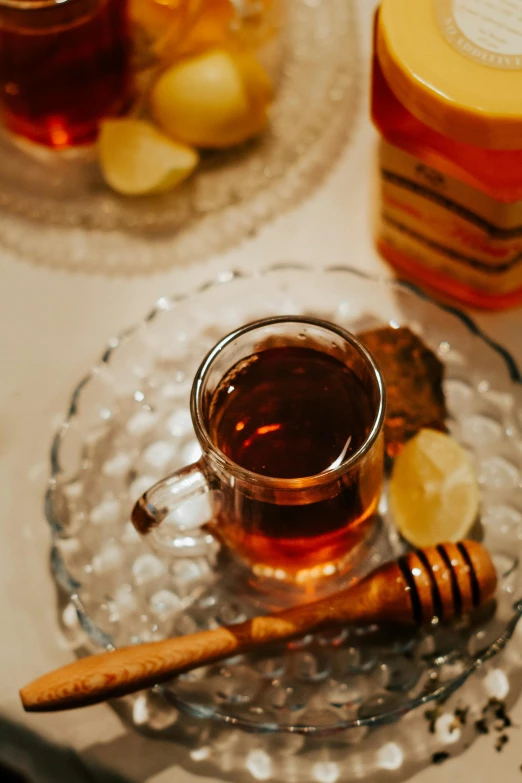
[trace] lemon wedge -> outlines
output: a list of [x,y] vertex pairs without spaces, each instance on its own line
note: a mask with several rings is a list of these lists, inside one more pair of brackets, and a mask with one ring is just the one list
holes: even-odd
[[477,516],[479,508],[479,491],[477,478],[469,456],[459,444],[450,436],[433,430],[423,429],[407,443],[395,461],[390,482],[390,504],[396,526],[406,540],[417,547],[433,546],[443,542],[453,542],[465,537]]
[[267,108],[272,96],[272,86],[268,75],[251,54],[236,55],[224,49],[215,49],[204,54],[182,60],[165,71],[152,89],[150,99],[151,112],[156,122],[167,134],[188,144],[205,148],[224,148],[240,143],[261,131],[267,122]]
[[99,141],[99,159],[105,180],[116,191],[125,195],[137,195],[157,193],[171,189],[189,176],[198,163],[198,155],[195,150],[166,136],[149,123],[141,120],[123,118],[104,121],[101,126]]
[[274,90],[272,81],[266,70],[252,53],[245,51],[238,51],[232,55],[235,64],[238,69],[250,101],[268,104],[274,99]]

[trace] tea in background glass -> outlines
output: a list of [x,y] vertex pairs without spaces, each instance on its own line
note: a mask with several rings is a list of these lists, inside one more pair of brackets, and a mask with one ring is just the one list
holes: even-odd
[[104,117],[120,113],[128,106],[131,95],[131,42],[126,0],[0,0],[0,101],[4,124],[13,133],[40,144],[55,148],[63,148],[95,142],[99,123]]
[[194,381],[191,403],[193,424],[204,455],[199,462],[157,484],[140,499],[133,513],[134,524],[159,550],[180,554],[185,542],[169,535],[169,524],[161,525],[186,499],[211,490],[214,535],[258,578],[307,586],[345,572],[359,559],[372,538],[383,481],[383,442],[384,394],[382,381],[372,358],[355,337],[334,325],[313,319],[283,317],[257,322],[231,334],[215,347],[201,366]]

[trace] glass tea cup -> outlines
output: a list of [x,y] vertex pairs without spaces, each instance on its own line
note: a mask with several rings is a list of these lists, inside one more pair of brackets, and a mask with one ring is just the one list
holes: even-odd
[[120,113],[130,104],[132,90],[130,25],[127,0],[0,0],[0,107],[4,126],[16,136],[53,148],[60,149],[95,142],[100,121],[105,117]]
[[200,460],[157,483],[138,500],[133,511],[133,524],[159,554],[200,554],[201,538],[184,535],[175,521],[182,505],[202,494],[210,493],[212,520],[208,528],[255,580],[297,586],[311,586],[347,572],[361,558],[373,536],[383,479],[383,428],[385,400],[383,380],[370,354],[354,336],[334,324],[312,318],[276,317],[251,323],[228,335],[211,350],[196,373],[191,394],[192,422],[203,453]]

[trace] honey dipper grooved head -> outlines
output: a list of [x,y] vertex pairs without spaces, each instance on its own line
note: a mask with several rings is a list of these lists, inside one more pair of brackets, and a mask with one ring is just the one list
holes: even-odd
[[400,558],[398,564],[410,595],[412,618],[415,624],[420,625],[436,618],[442,621],[459,617],[487,603],[493,597],[497,583],[497,575],[489,553],[480,543],[466,540],[456,543],[447,543],[414,551]]

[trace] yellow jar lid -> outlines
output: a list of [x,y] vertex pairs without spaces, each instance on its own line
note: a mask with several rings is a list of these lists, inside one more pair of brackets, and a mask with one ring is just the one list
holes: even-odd
[[489,149],[522,149],[522,0],[394,0],[381,0],[377,40],[378,57],[385,76],[398,99],[413,115],[432,128],[453,139]]

